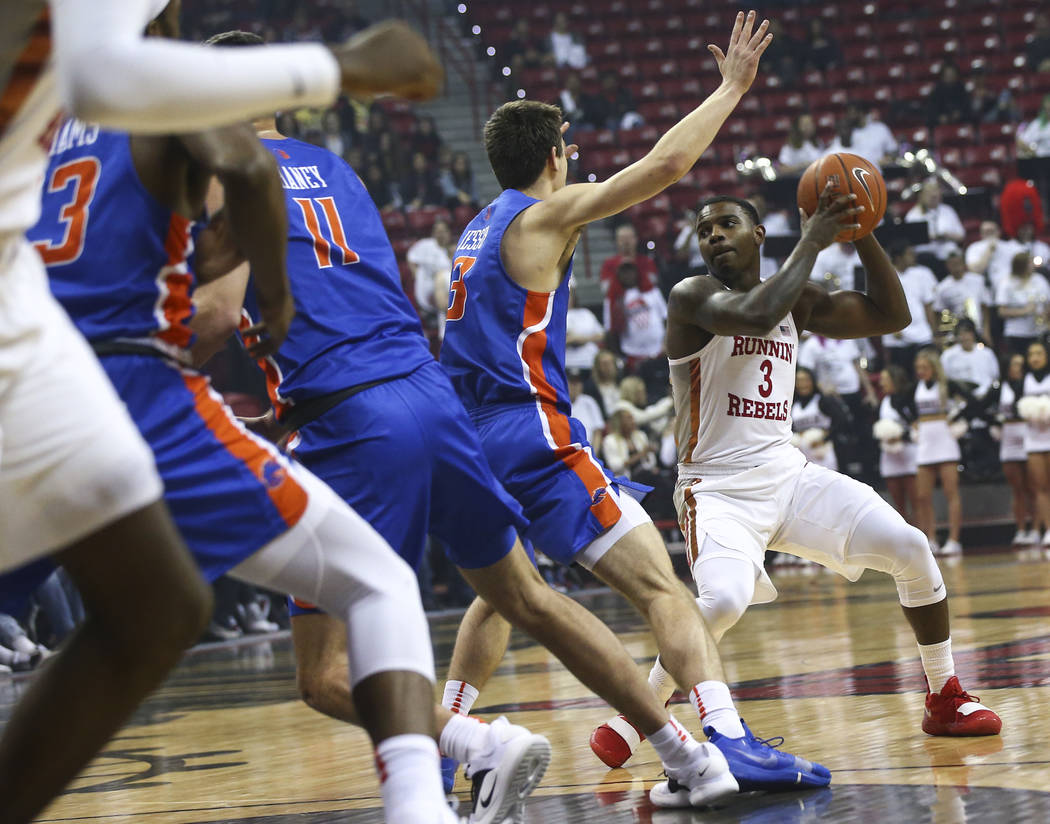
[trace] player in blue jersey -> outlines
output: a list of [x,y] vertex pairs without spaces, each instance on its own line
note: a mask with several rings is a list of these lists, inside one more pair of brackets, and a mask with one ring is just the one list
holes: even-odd
[[[100,357],[104,369],[153,452],[168,507],[202,571],[209,580],[225,573],[259,585],[276,587],[316,601],[346,624],[353,691],[374,746],[389,821],[447,824],[455,818],[444,802],[434,738],[433,661],[428,629],[411,569],[391,551],[385,541],[317,478],[290,461],[267,442],[244,431],[202,374],[188,368],[194,280],[194,217],[201,214],[210,178],[217,175],[225,187],[227,223],[236,246],[250,250],[262,320],[255,328],[255,355],[267,355],[283,340],[294,311],[285,274],[286,220],[281,184],[274,161],[247,125],[176,137],[134,138],[70,120],[54,139],[40,221],[28,235],[47,264],[55,294]],[[199,254],[197,272],[206,272],[207,255]]]
[[[690,697],[704,728],[725,755],[742,789],[780,789],[827,785],[831,776],[826,768],[765,746],[747,731],[734,708],[717,650],[690,593],[675,575],[659,534],[639,503],[621,489],[592,454],[583,425],[571,417],[564,363],[568,285],[577,238],[584,226],[658,194],[692,168],[756,76],[759,59],[771,39],[765,20],[755,29],[755,13],[738,14],[726,54],[710,45],[724,81],[704,103],[669,130],[645,157],[602,183],[566,185],[567,160],[577,147],[566,147],[562,135],[567,127],[557,106],[519,100],[502,105],[486,123],[484,135],[489,161],[504,192],[468,225],[455,252],[446,333],[440,358],[477,427],[489,463],[508,491],[520,502],[531,523],[525,534],[545,554],[564,563],[578,562],[635,604],[654,632],[664,667]],[[608,731],[613,742],[642,737],[647,731],[621,718],[619,731],[605,727],[597,731],[591,747],[609,764],[619,756],[603,739]],[[673,777],[652,790],[652,802],[665,807],[689,804],[689,794]]]
[[[686,803],[700,804],[738,790],[722,754],[709,744],[698,745],[669,715],[648,688],[629,655],[608,628],[575,602],[551,590],[537,573],[515,532],[526,525],[519,508],[490,473],[475,432],[443,371],[428,354],[419,323],[401,288],[396,262],[376,209],[353,170],[327,151],[278,135],[271,119],[256,125],[281,168],[290,219],[289,269],[297,313],[287,339],[266,369],[278,382],[272,394],[276,419],[295,430],[294,454],[356,507],[408,559],[418,561],[427,529],[446,542],[450,556],[476,590],[506,618],[548,647],[586,684],[648,732],[668,772],[685,786]],[[310,704],[335,717],[352,721],[356,716],[340,662],[341,642],[332,635],[322,614],[293,617],[301,685]],[[461,654],[473,670],[489,674],[502,653],[507,634],[479,603],[472,608],[460,639],[477,654]],[[248,275],[242,269],[198,291],[200,318],[213,318],[216,326],[201,336],[217,342],[228,334]],[[451,715],[440,741],[447,752],[477,725]],[[481,781],[472,821],[499,821],[498,810],[484,808],[491,782]]]

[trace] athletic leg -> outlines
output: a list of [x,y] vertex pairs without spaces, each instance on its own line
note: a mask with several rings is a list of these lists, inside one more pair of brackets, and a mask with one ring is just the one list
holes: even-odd
[[948,540],[958,542],[961,530],[962,510],[961,498],[959,492],[958,469],[954,462],[945,462],[938,467],[943,492],[945,496],[947,504],[949,527]]
[[0,738],[0,796],[4,801],[0,822],[29,822],[97,752],[179,660],[184,650],[197,640],[211,616],[211,594],[182,543],[163,504],[158,502],[116,521],[57,554],[56,560],[63,564],[81,592],[89,616],[57,655],[42,668],[16,707]]
[[1047,459],[1048,453],[1033,453],[1028,454],[1026,463],[1028,480],[1033,496],[1035,507],[1035,513],[1040,524],[1040,534],[1044,535],[1050,528],[1050,467]]
[[475,598],[467,610],[460,624],[448,672],[442,705],[460,714],[469,714],[473,701],[486,684],[504,656],[509,640],[511,625],[482,598]]
[[926,536],[931,545],[936,544],[936,527],[933,503],[933,491],[936,481],[935,466],[918,466],[916,478],[916,490],[915,497],[917,526]]
[[1018,536],[1023,536],[1031,519],[1031,510],[1028,486],[1026,481],[1023,463],[1016,461],[1003,461],[1002,468],[1005,478],[1011,490],[1011,505],[1012,513],[1017,529]]

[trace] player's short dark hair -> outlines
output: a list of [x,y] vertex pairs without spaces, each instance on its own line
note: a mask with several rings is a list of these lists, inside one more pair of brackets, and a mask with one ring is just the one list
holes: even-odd
[[517,100],[505,103],[496,110],[485,124],[483,132],[484,145],[494,174],[502,189],[524,189],[535,183],[542,173],[551,148],[555,148],[559,157],[562,153],[561,125],[564,119],[559,106],[528,100]]
[[264,39],[258,35],[250,32],[239,30],[232,30],[214,35],[203,42],[206,46],[253,46],[264,45]]
[[757,210],[752,203],[745,199],[727,195],[715,195],[702,200],[697,207],[697,221],[694,225],[694,231],[698,225],[701,212],[705,207],[719,203],[727,202],[732,203],[738,206],[747,214],[753,225],[758,226],[761,221]]

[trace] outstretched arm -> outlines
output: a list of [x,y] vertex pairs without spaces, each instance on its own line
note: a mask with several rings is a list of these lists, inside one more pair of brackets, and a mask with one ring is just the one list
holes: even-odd
[[849,222],[864,209],[855,205],[856,195],[833,195],[829,184],[822,193],[817,209],[812,218],[803,218],[802,237],[784,264],[776,274],[747,291],[726,290],[714,277],[688,278],[672,288],[668,304],[668,318],[678,323],[695,326],[717,335],[753,334],[764,335],[794,308],[809,280],[817,254],[832,242],[839,231],[858,225]]
[[634,204],[655,196],[687,173],[706,149],[755,78],[760,57],[772,40],[772,35],[767,34],[768,21],[764,20],[754,32],[755,12],[738,13],[726,54],[717,46],[709,46],[723,77],[721,85],[696,109],[664,134],[647,155],[602,183],[568,185],[523,215],[539,229],[555,229],[567,235],[586,224],[620,212]]
[[900,279],[888,257],[874,236],[870,234],[854,243],[868,276],[868,292],[841,291],[830,294],[815,284],[811,290],[809,317],[804,323],[805,328],[828,337],[843,339],[893,333],[906,327],[911,321],[911,315]]
[[422,38],[402,23],[381,23],[364,31],[345,44],[331,49],[319,44],[274,45],[263,48],[208,48],[198,45],[143,37],[143,31],[157,8],[157,0],[50,0],[55,60],[60,91],[67,108],[80,119],[131,132],[155,134],[205,129],[288,108],[330,104],[339,92],[373,94],[384,91],[416,99],[432,98],[443,81],[442,68]]

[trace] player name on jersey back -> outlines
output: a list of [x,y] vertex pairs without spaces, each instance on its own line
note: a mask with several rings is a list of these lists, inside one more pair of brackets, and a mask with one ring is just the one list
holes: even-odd
[[315,164],[310,166],[279,166],[278,170],[281,178],[283,188],[291,190],[322,189],[328,188],[328,185]]

